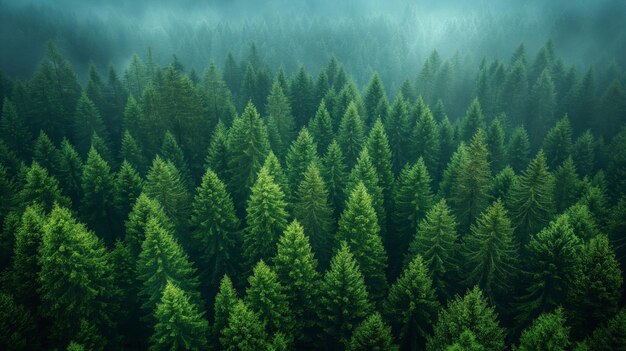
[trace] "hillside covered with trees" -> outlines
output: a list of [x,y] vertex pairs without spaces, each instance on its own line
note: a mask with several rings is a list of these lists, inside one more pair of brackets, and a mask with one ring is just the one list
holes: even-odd
[[127,65],[103,67],[93,63],[80,73],[58,45],[50,41],[40,62],[28,79],[0,72],[0,350],[426,350],[430,351],[571,350],[626,350],[626,78],[623,68],[617,62],[579,66],[560,56],[557,42],[547,39],[537,50],[511,44],[509,58],[429,52],[412,73],[377,59],[369,74],[357,64],[368,57],[344,61],[328,54],[312,68],[289,56],[277,63],[279,47],[268,53],[251,41],[243,54],[230,54],[201,68],[188,68],[175,54],[166,65],[149,47],[128,58]]

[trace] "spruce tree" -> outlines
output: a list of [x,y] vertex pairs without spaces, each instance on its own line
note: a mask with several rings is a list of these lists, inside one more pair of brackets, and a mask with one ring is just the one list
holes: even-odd
[[77,206],[80,202],[82,195],[82,191],[81,187],[83,171],[83,161],[68,139],[64,138],[59,149],[58,157],[58,177],[64,193],[71,199],[73,205]]
[[392,159],[394,171],[397,172],[403,167],[408,160],[406,149],[409,143],[411,128],[409,124],[409,108],[402,94],[398,94],[392,106],[387,119],[383,120],[387,134],[389,138],[390,147],[392,151]]
[[298,344],[303,346],[311,343],[310,332],[315,327],[317,319],[315,314],[318,307],[318,287],[319,275],[316,270],[317,262],[313,255],[312,249],[301,225],[295,219],[287,228],[279,240],[277,254],[273,260],[278,278],[284,288],[284,292],[294,318],[294,336]]
[[289,96],[292,106],[293,115],[295,118],[296,124],[296,128],[299,129],[310,119],[314,112],[315,107],[313,99],[313,83],[311,78],[304,67],[301,65],[296,75],[292,80],[290,84],[290,96]]
[[352,351],[381,350],[398,351],[398,346],[394,344],[390,326],[386,325],[379,313],[375,312],[362,322],[354,331],[349,344],[345,350]]
[[120,153],[120,158],[129,162],[140,174],[144,175],[147,170],[147,162],[143,154],[142,148],[136,140],[130,133],[127,129],[123,134],[122,139]]
[[547,225],[554,212],[554,182],[552,176],[548,170],[544,153],[540,150],[537,155],[517,179],[517,181],[511,190],[510,198],[507,203],[511,210],[511,218],[516,230],[518,241],[523,245],[528,242],[529,238]]
[[446,203],[445,199],[442,199],[428,211],[425,218],[420,222],[415,237],[410,245],[407,258],[410,260],[419,255],[423,258],[433,282],[433,286],[437,289],[438,296],[442,297],[451,295],[449,293],[454,285],[454,278],[460,267],[457,257],[458,251],[456,225],[456,220]]
[[330,252],[332,244],[332,234],[335,222],[334,223],[333,212],[328,201],[328,192],[321,176],[315,164],[311,164],[305,174],[297,190],[296,201],[294,205],[294,216],[304,228],[305,233],[311,242],[311,246],[315,255],[322,265],[326,266],[330,259]]
[[264,325],[259,318],[257,314],[250,309],[244,302],[238,301],[233,306],[228,318],[228,323],[224,329],[220,338],[222,349],[228,351],[254,351],[266,349],[267,345],[267,336]]
[[184,230],[188,219],[190,200],[190,196],[186,187],[181,179],[180,174],[178,170],[173,163],[165,161],[161,157],[156,156],[149,171],[146,176],[146,180],[144,184],[144,191],[146,195],[160,203],[166,213],[174,222],[180,235]]
[[365,140],[364,131],[364,124],[359,114],[357,106],[354,102],[350,102],[340,123],[337,137],[337,141],[344,155],[346,164],[351,168],[356,162]]
[[46,168],[50,174],[55,175],[58,169],[58,151],[54,144],[47,134],[43,130],[41,130],[38,137],[35,141],[33,152],[33,161],[35,161],[42,167]]
[[603,325],[595,330],[592,335],[581,343],[580,350],[606,351],[619,350],[626,348],[626,309],[621,309],[615,316],[610,319]]
[[150,350],[154,351],[165,350],[199,350],[206,349],[208,345],[207,341],[208,323],[203,319],[202,314],[198,309],[198,306],[192,302],[186,292],[170,281],[168,281],[164,289],[159,303],[157,303],[154,315],[156,322],[151,340]]
[[486,132],[486,141],[488,152],[488,158],[491,169],[495,173],[500,172],[506,164],[505,135],[501,119],[502,118],[498,117],[493,119],[491,123],[490,123]]
[[24,207],[34,203],[39,203],[43,208],[45,212],[49,212],[55,203],[61,206],[66,207],[70,206],[70,200],[61,194],[58,182],[54,177],[49,175],[48,171],[40,166],[37,162],[33,161],[32,165],[26,172],[24,184],[21,190],[17,195],[17,199],[20,205]]
[[196,265],[198,267],[201,284],[201,290],[208,301],[212,301],[217,289],[219,282],[225,274],[233,276],[239,273],[240,256],[237,249],[241,244],[242,240],[239,230],[239,221],[235,213],[234,205],[225,185],[211,169],[208,169],[202,178],[201,184],[197,189],[192,205],[191,225],[193,246],[197,254]]
[[512,188],[514,187],[518,177],[510,166],[507,166],[494,176],[490,189],[490,197],[493,199],[498,199],[502,200],[507,208],[511,208],[508,205]]
[[569,329],[566,325],[563,309],[559,308],[552,313],[547,313],[543,314],[536,319],[530,327],[525,330],[520,337],[519,346],[513,348],[517,351],[542,351],[565,350],[570,346]]
[[[270,93],[267,98],[267,103],[266,108],[269,118],[274,121],[280,140],[280,145],[287,147],[295,135],[295,123],[294,118],[291,113],[291,107],[289,99],[285,94],[288,93],[282,89],[279,82],[274,82]],[[282,154],[283,149],[274,149],[278,152]]]
[[517,244],[514,240],[513,228],[501,200],[497,200],[484,211],[471,228],[471,234],[464,238],[463,253],[465,260],[467,274],[465,281],[472,285],[478,285],[487,297],[501,302],[502,295],[511,289],[517,273],[517,263],[518,255]]
[[573,146],[572,153],[573,160],[581,176],[591,176],[592,172],[595,168],[596,158],[596,141],[592,133],[588,129],[586,132],[579,136]]
[[484,129],[484,118],[480,104],[480,103],[476,97],[471,103],[467,110],[464,118],[462,123],[461,134],[461,140],[464,141],[469,142],[479,130]]
[[392,193],[394,182],[394,176],[392,168],[392,157],[390,145],[382,122],[378,119],[374,123],[373,127],[371,129],[366,143],[366,147],[377,174],[380,186],[383,190],[384,201],[386,213],[391,213],[392,207]]
[[385,89],[378,73],[374,73],[370,81],[365,93],[364,101],[366,112],[366,116],[364,120],[366,126],[370,126],[379,118],[381,118],[380,114],[378,110],[381,100],[387,100]]
[[578,178],[576,167],[571,157],[568,157],[562,164],[558,166],[554,172],[554,198],[555,208],[558,213],[562,212],[567,208],[573,205],[578,199],[581,186],[581,182]]
[[550,68],[545,68],[537,79],[530,92],[530,96],[529,113],[530,119],[528,125],[531,136],[533,136],[532,145],[538,145],[542,134],[551,126],[554,121],[554,115],[556,107],[556,99],[555,88]]
[[471,332],[475,338],[475,343],[482,346],[486,350],[505,350],[505,331],[499,325],[494,308],[489,306],[487,300],[477,286],[470,290],[469,289],[463,297],[458,296],[448,302],[447,308],[441,311],[435,324],[432,336],[428,338],[426,349],[430,351],[441,350],[446,350],[447,346],[452,345],[466,332]]
[[[429,170],[435,171],[439,169],[439,160],[440,146],[438,126],[430,110],[427,106],[418,117],[415,125],[413,128],[413,141],[411,147],[413,149],[408,151],[413,155],[412,159],[415,160],[422,157],[426,166]],[[408,150],[402,150],[405,152]]]
[[88,225],[99,237],[103,238],[107,245],[112,245],[116,238],[116,217],[114,202],[115,190],[114,188],[115,180],[110,168],[106,161],[102,158],[94,148],[91,148],[83,170],[82,181],[82,189],[83,195],[81,203],[81,212]]
[[365,278],[365,282],[374,301],[378,301],[385,295],[387,288],[387,282],[385,274],[385,270],[387,266],[387,258],[380,234],[380,227],[377,221],[377,217],[373,207],[371,197],[368,193],[364,185],[360,182],[352,192],[346,204],[346,208],[339,219],[339,227],[336,237],[338,241],[343,241],[347,242],[356,259]]
[[467,154],[467,147],[464,142],[461,142],[458,147],[456,151],[451,155],[450,160],[447,165],[443,173],[442,178],[439,184],[439,190],[438,195],[445,198],[453,200],[453,191],[456,184],[456,179],[459,174],[461,169],[461,165],[466,162]]
[[285,333],[291,337],[293,329],[293,317],[283,285],[281,284],[275,271],[262,261],[261,259],[253,269],[252,274],[248,279],[249,286],[246,293],[244,301],[251,310],[256,313],[263,324],[264,324],[269,335],[279,332]]
[[164,136],[159,154],[162,159],[167,162],[171,162],[179,172],[182,183],[189,189],[193,185],[189,166],[185,158],[183,151],[179,146],[174,136],[171,132],[167,131]]
[[0,294],[0,347],[4,350],[11,351],[26,350],[30,348],[36,348],[41,347],[37,337],[36,322],[29,310],[15,301],[12,295],[3,291]]
[[230,124],[236,115],[236,111],[231,92],[223,79],[221,74],[218,70],[212,61],[205,73],[201,85],[203,101],[211,129],[220,121],[224,121],[224,123]]
[[309,129],[313,139],[317,141],[318,153],[321,153],[325,151],[333,140],[334,136],[334,130],[333,121],[326,107],[326,102],[322,99],[315,116],[309,121]]
[[381,233],[386,233],[387,215],[385,208],[383,189],[378,174],[366,147],[364,147],[358,159],[349,176],[345,190],[345,194],[351,194],[358,184],[362,182],[371,197],[372,205],[375,209]]
[[116,220],[125,220],[132,210],[137,198],[141,195],[143,188],[143,180],[139,175],[135,168],[128,161],[124,160],[121,165],[119,171],[116,176],[114,187],[114,202],[117,213]]
[[224,123],[220,119],[212,134],[206,158],[205,159],[205,169],[210,168],[217,174],[220,179],[227,179],[228,173],[228,131]]
[[217,293],[213,307],[214,314],[212,330],[212,344],[219,344],[219,341],[223,334],[224,329],[228,324],[229,315],[238,301],[237,293],[230,278],[225,274],[219,285],[219,292]]
[[340,213],[344,206],[345,200],[345,196],[344,192],[347,175],[346,167],[344,160],[343,154],[339,145],[334,139],[329,146],[327,151],[321,162],[320,172],[324,180],[328,190],[330,204],[334,211],[335,217]]
[[296,140],[290,146],[286,156],[286,171],[288,179],[289,188],[296,190],[310,164],[317,163],[317,146],[305,126],[300,131]]
[[32,136],[30,131],[25,124],[22,116],[20,116],[14,104],[7,98],[5,98],[2,104],[2,112],[0,120],[0,139],[4,140],[8,147],[21,157],[24,157],[30,154],[32,143]]
[[420,255],[416,255],[408,264],[402,274],[391,287],[387,298],[384,303],[384,311],[390,321],[402,349],[413,350],[423,349],[425,341],[431,330],[439,305],[426,264]]
[[572,153],[573,144],[572,139],[572,129],[568,117],[566,116],[559,120],[556,124],[548,133],[545,138],[542,146],[546,156],[548,167],[553,170],[559,165],[563,163]]
[[175,231],[173,224],[164,211],[161,205],[156,201],[148,197],[145,193],[141,193],[135,202],[130,213],[129,212],[128,218],[125,222],[125,240],[128,244],[131,252],[135,258],[140,254],[142,244],[145,240],[148,220],[152,218],[156,219],[162,227],[171,232]]
[[95,105],[84,92],[78,101],[74,118],[74,139],[78,150],[82,155],[86,155],[90,148],[92,135],[95,133],[106,139],[108,134],[106,127],[103,122],[100,113]]
[[[285,194],[285,199],[291,199],[292,191],[291,187],[289,185],[288,179],[279,160],[276,156],[273,151],[270,151],[267,156],[263,164],[262,168],[266,170],[269,175],[273,177],[274,181],[280,188]],[[288,200],[288,207],[290,204]]]
[[448,161],[457,147],[457,136],[452,125],[445,115],[443,119],[439,124],[439,133],[440,147],[439,164],[440,168],[436,171],[437,179],[441,179],[442,174]]
[[513,131],[508,144],[507,151],[507,156],[508,164],[512,167],[515,172],[521,172],[530,160],[530,144],[527,132],[523,127],[518,127]]
[[372,307],[368,300],[368,294],[363,277],[358,267],[358,263],[351,253],[348,246],[344,241],[331,261],[331,265],[321,282],[320,291],[320,306],[318,310],[319,323],[324,333],[324,344],[332,349],[339,349],[338,343],[345,346],[349,343],[351,334],[358,324],[364,320],[372,311]]
[[268,173],[266,169],[262,168],[259,173],[256,182],[251,190],[251,194],[246,209],[246,220],[247,226],[244,233],[242,249],[249,268],[252,268],[260,259],[267,260],[274,256],[278,239],[287,226],[288,215],[285,209],[286,205],[284,194],[274,180]]

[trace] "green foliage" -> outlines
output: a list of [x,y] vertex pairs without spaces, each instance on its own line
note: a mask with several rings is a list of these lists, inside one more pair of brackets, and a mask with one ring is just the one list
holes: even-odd
[[530,160],[530,144],[527,132],[523,127],[519,127],[514,130],[509,141],[507,151],[507,156],[508,164],[512,167],[515,172],[521,172]]
[[516,351],[562,351],[567,350],[570,344],[569,335],[569,328],[564,324],[566,322],[563,311],[560,307],[553,313],[549,313],[543,314],[536,319],[530,327],[525,330],[520,338],[519,346],[514,348]]
[[364,123],[359,114],[357,106],[354,102],[350,102],[340,123],[337,137],[337,141],[344,155],[348,167],[352,167],[356,162],[365,142],[364,127]]
[[557,212],[561,212],[575,203],[578,200],[581,184],[577,174],[575,165],[571,157],[568,157],[562,164],[557,167],[554,173],[554,182],[555,186],[554,191],[554,200]]
[[564,162],[567,158],[571,156],[573,146],[572,137],[572,129],[568,117],[566,116],[559,120],[556,124],[548,133],[545,138],[543,144],[543,149],[546,155],[547,163],[550,169],[556,169],[557,166]]
[[423,158],[425,164],[428,169],[434,171],[439,169],[439,163],[440,143],[438,126],[429,108],[427,106],[418,117],[413,130],[413,140],[412,147],[413,159]]
[[582,350],[599,351],[603,351],[620,350],[626,348],[626,309],[622,309],[613,317],[600,327],[593,332],[592,336],[585,340],[582,344]]
[[347,178],[347,172],[342,151],[338,143],[333,140],[321,162],[320,172],[326,184],[329,194],[329,202],[334,211],[335,215],[341,212],[344,206],[345,200],[345,195],[344,191]]
[[0,346],[3,350],[12,351],[25,350],[38,347],[37,341],[32,338],[37,334],[35,320],[29,311],[23,306],[16,303],[12,295],[5,292],[0,292]]
[[297,189],[298,185],[302,179],[310,164],[314,164],[317,163],[317,147],[307,129],[304,126],[300,131],[296,140],[290,146],[286,156],[286,169],[290,189]]
[[499,325],[496,314],[493,308],[488,305],[487,301],[478,287],[474,287],[465,294],[462,298],[458,296],[448,303],[447,308],[441,311],[435,325],[433,334],[427,341],[427,350],[431,351],[438,350],[446,350],[448,346],[455,343],[468,331],[472,333],[475,339],[475,343],[482,346],[486,350],[504,350],[505,346],[504,342],[505,332]]
[[117,211],[117,219],[126,219],[131,212],[136,201],[142,192],[143,188],[143,180],[129,161],[124,160],[121,165],[116,177],[114,187],[114,204]]
[[230,351],[255,351],[265,349],[267,345],[267,335],[265,331],[264,323],[259,319],[258,315],[254,312],[242,301],[238,301],[233,306],[228,318],[228,323],[222,332],[223,336],[220,338],[222,349]]
[[96,106],[84,92],[78,101],[74,118],[74,139],[78,149],[82,155],[86,155],[90,148],[91,144],[91,138],[94,133],[106,139],[107,131],[100,114]]
[[19,155],[23,157],[30,154],[32,144],[32,136],[23,119],[18,113],[14,104],[7,98],[5,98],[2,104],[2,112],[0,120],[0,139],[4,140],[8,147]]
[[351,172],[348,179],[345,190],[345,194],[351,194],[358,184],[362,182],[371,197],[372,205],[375,209],[379,225],[382,233],[386,233],[386,223],[387,223],[383,190],[383,187],[372,159],[369,154],[368,149],[364,147],[359,156],[356,163]]
[[364,101],[366,113],[365,121],[364,121],[367,126],[371,126],[376,120],[383,117],[379,108],[381,101],[387,99],[385,90],[382,82],[378,73],[374,73],[370,81],[365,93]]
[[173,163],[164,160],[158,156],[153,161],[152,165],[147,174],[143,189],[146,195],[160,203],[166,213],[174,222],[179,232],[182,232],[187,223],[190,204],[190,196],[185,185],[181,179],[180,173]]
[[465,116],[463,120],[461,134],[461,140],[468,142],[472,139],[479,130],[484,129],[484,118],[481,107],[480,103],[478,99],[474,99],[471,103],[466,112]]
[[134,137],[130,133],[127,129],[123,135],[121,145],[120,153],[121,159],[127,161],[141,174],[145,174],[147,167],[147,162],[143,154],[141,147]]
[[75,206],[79,204],[81,199],[82,193],[81,185],[84,165],[82,159],[69,141],[65,137],[61,143],[58,155],[58,177],[63,189],[63,192],[68,195]]
[[180,173],[181,182],[184,184],[186,188],[191,188],[192,182],[189,167],[182,150],[179,146],[174,136],[171,132],[167,131],[164,136],[159,155],[164,161],[172,163]]
[[66,207],[70,206],[70,199],[61,194],[58,182],[54,177],[49,175],[47,170],[34,161],[28,170],[25,176],[25,182],[22,189],[17,195],[17,199],[20,205],[25,207],[31,204],[36,203],[40,204],[43,208],[45,212],[49,212],[55,203]]
[[510,198],[511,189],[514,187],[517,180],[517,176],[513,170],[510,166],[507,166],[494,176],[490,189],[490,197],[493,199],[500,199],[506,203]]
[[408,161],[407,153],[405,152],[409,142],[411,128],[409,125],[409,107],[402,94],[398,94],[392,106],[387,119],[383,120],[389,139],[390,146],[392,153],[392,159],[394,171],[399,171]]
[[493,119],[489,125],[486,132],[486,141],[488,152],[488,158],[491,169],[495,173],[500,172],[506,164],[505,134],[502,124],[503,115],[498,117]]
[[225,274],[219,285],[219,291],[215,298],[214,307],[213,306],[214,314],[212,332],[213,343],[219,344],[219,341],[223,334],[224,329],[228,324],[229,317],[231,312],[238,301],[237,293],[234,288],[231,279]]
[[47,169],[50,174],[55,174],[58,168],[58,151],[51,140],[46,133],[42,130],[40,132],[38,137],[35,141],[33,153],[33,160],[43,167]]
[[322,100],[314,117],[309,121],[309,129],[313,139],[317,141],[318,152],[321,153],[325,151],[333,140],[334,136],[334,128],[332,119],[326,107],[326,102]]
[[[295,123],[294,118],[291,113],[291,106],[288,98],[278,82],[274,82],[270,93],[267,97],[267,104],[266,108],[268,115],[268,121],[272,121],[278,133],[279,139],[279,145],[272,145],[274,150],[282,154],[283,148],[289,145],[295,134]],[[269,128],[270,123],[268,123]]]
[[171,221],[165,213],[161,205],[156,201],[148,197],[145,193],[141,193],[134,204],[132,210],[129,214],[128,219],[125,223],[125,241],[129,244],[130,250],[135,258],[137,257],[141,251],[141,247],[146,235],[147,223],[149,219],[153,218],[157,220],[161,226],[171,232],[174,232],[174,227]]
[[394,351],[398,351],[398,346],[394,345],[391,330],[391,328],[385,324],[379,313],[374,313],[361,323],[354,331],[349,344],[346,348],[346,350],[353,351],[363,351],[370,350],[381,351],[385,350]]
[[385,313],[393,328],[396,336],[402,348],[412,350],[423,349],[426,338],[430,332],[438,310],[439,305],[426,264],[419,254],[409,262],[401,276],[396,280],[390,289],[389,294],[383,305]]
[[221,119],[216,126],[213,132],[205,161],[205,169],[210,168],[217,174],[220,179],[225,179],[228,175],[228,131]]
[[92,147],[89,152],[87,160],[83,169],[82,180],[82,191],[83,195],[81,203],[81,211],[85,220],[90,228],[100,237],[104,239],[107,245],[112,245],[116,238],[116,225],[114,200],[115,192],[115,180],[110,168],[106,161],[100,156],[96,150]]

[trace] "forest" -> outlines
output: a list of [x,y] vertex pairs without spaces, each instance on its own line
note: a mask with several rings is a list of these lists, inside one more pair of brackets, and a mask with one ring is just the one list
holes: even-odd
[[[473,10],[435,27],[436,17],[398,20],[399,13],[375,16],[376,6],[341,19],[317,8],[311,18],[263,16],[219,22],[209,17],[198,27],[174,16],[162,28],[163,42],[126,18],[102,32],[107,22],[76,9],[75,18],[48,4],[24,6],[0,1],[0,41],[12,48],[0,57],[0,350],[123,350],[262,350],[593,351],[626,350],[626,60],[626,12],[617,17],[577,4],[566,13],[548,11],[534,23],[527,18],[509,23],[515,12],[494,11],[486,17]],[[606,41],[594,41],[606,32],[585,27],[568,36],[571,26],[603,22],[616,34]],[[214,16],[245,12],[237,1],[215,10]],[[407,43],[411,22],[424,32],[411,51]],[[593,15],[573,21],[574,8]],[[518,10],[542,12],[533,1]],[[266,10],[271,12],[285,2],[269,1]]]

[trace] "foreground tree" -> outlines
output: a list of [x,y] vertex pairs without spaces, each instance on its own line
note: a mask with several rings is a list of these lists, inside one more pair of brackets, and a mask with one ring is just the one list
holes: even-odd
[[543,314],[536,319],[530,327],[525,330],[520,338],[519,346],[514,348],[514,350],[521,351],[546,351],[567,350],[570,344],[569,335],[569,329],[566,325],[563,310],[560,308],[555,311],[556,312]]
[[257,314],[250,309],[244,302],[238,301],[233,307],[228,318],[228,324],[224,329],[220,341],[223,350],[232,351],[254,351],[266,349],[267,345],[267,336],[264,324],[259,318]]
[[85,164],[82,177],[82,189],[83,195],[81,203],[81,211],[91,229],[95,231],[109,246],[115,242],[116,226],[114,199],[114,179],[109,166],[101,157],[95,149],[91,148],[88,154],[87,162]]
[[398,347],[393,343],[393,339],[390,327],[385,324],[379,313],[374,313],[361,323],[354,331],[349,344],[346,348],[346,350],[351,351],[382,350],[397,351]]
[[228,275],[224,275],[219,286],[219,292],[217,293],[213,307],[214,314],[212,330],[212,344],[218,344],[223,335],[224,328],[228,325],[228,321],[230,314],[239,300],[235,289],[231,280]]

